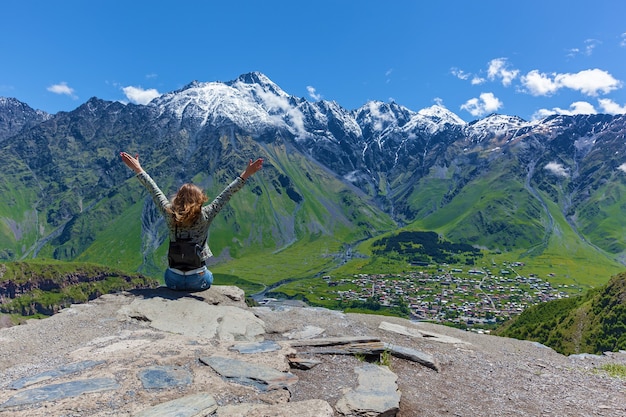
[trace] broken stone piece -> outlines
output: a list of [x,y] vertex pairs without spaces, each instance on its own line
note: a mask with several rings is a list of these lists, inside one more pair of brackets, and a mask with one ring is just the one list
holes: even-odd
[[288,332],[282,334],[282,336],[290,339],[310,339],[318,336],[324,333],[325,329],[316,326],[307,325],[303,329],[299,330],[295,330]]
[[265,341],[249,343],[242,343],[236,344],[230,347],[229,350],[236,351],[242,354],[248,354],[269,352],[274,351],[281,350],[281,346],[277,343],[273,341],[269,340],[265,340]]
[[157,389],[168,388],[178,386],[188,385],[192,383],[193,377],[190,372],[180,367],[162,366],[153,366],[140,371],[138,375],[145,389]]
[[0,410],[7,407],[31,404],[47,401],[51,401],[69,397],[74,397],[86,393],[91,393],[118,389],[120,386],[115,379],[109,378],[97,378],[91,379],[77,380],[58,384],[54,384],[39,388],[35,388],[20,392],[12,397],[0,406]]
[[339,399],[336,405],[337,411],[344,415],[352,417],[368,417],[377,416],[394,417],[399,410],[399,406],[401,395],[397,385],[397,375],[391,371],[388,367],[371,364],[366,364],[354,369],[358,376],[357,387],[346,390],[343,397]]
[[17,390],[28,386],[48,380],[81,372],[82,371],[96,366],[105,363],[105,361],[95,361],[87,360],[62,366],[58,368],[35,375],[34,376],[21,378],[13,382],[9,387],[11,389]]
[[262,404],[253,404],[249,403],[230,405],[219,407],[217,415],[220,417],[239,417],[243,416],[250,417],[265,417],[269,416],[276,417],[333,417],[334,413],[332,408],[325,400],[314,399],[313,400],[297,401],[272,405]]
[[379,324],[379,329],[388,331],[417,338],[423,338],[429,341],[452,344],[470,344],[470,343],[457,338],[428,331],[418,330],[420,329],[400,325],[383,321]]
[[134,417],[194,417],[211,415],[218,407],[216,401],[211,395],[204,393],[200,393],[180,398],[157,405],[144,410],[134,415]]
[[209,366],[222,376],[228,380],[245,385],[251,385],[262,391],[267,391],[277,389],[287,388],[298,381],[298,377],[288,372],[282,372],[270,367],[259,365],[238,360],[219,356],[212,356],[199,358],[201,362]]
[[322,362],[317,360],[307,358],[295,357],[287,357],[288,361],[291,368],[301,369],[308,370],[316,366]]

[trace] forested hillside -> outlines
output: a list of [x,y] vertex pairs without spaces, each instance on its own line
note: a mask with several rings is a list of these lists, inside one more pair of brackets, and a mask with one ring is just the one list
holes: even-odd
[[606,351],[626,350],[626,273],[621,273],[611,278],[607,285],[589,291],[584,295],[540,304],[529,308],[495,333],[499,335],[537,341],[546,345],[564,354],[572,354],[585,352],[601,354]]

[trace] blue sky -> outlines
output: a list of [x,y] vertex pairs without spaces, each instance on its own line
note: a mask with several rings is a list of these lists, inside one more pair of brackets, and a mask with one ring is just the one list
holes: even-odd
[[32,107],[52,113],[73,110],[92,97],[143,104],[155,96],[178,89],[195,80],[201,82],[230,81],[247,72],[261,71],[289,94],[313,100],[331,100],[352,111],[372,100],[393,101],[415,111],[440,103],[468,122],[492,113],[514,115],[530,120],[554,113],[626,113],[626,2],[621,0],[510,0],[451,0],[447,1],[397,0],[238,1],[76,0],[1,0],[0,5],[0,96],[17,98]]

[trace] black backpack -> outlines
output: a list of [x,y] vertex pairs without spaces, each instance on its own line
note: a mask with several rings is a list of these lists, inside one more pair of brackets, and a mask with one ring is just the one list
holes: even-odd
[[202,260],[201,255],[203,248],[202,246],[192,241],[191,238],[182,238],[177,236],[177,228],[175,232],[176,237],[176,241],[170,241],[168,253],[168,259],[169,267],[185,271],[197,269],[205,265],[204,261]]

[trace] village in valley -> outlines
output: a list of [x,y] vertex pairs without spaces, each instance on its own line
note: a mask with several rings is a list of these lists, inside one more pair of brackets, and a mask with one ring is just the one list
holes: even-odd
[[518,274],[514,268],[524,265],[520,263],[514,263],[493,272],[481,269],[439,268],[435,271],[418,271],[402,274],[357,274],[350,278],[334,279],[330,276],[323,277],[328,286],[328,293],[332,294],[337,302],[343,305],[363,303],[378,303],[382,307],[400,307],[409,313],[410,318],[414,320],[425,320],[458,325],[476,330],[489,327],[519,314],[531,305],[566,297],[573,293],[583,291],[575,286],[562,285],[557,288],[532,274],[525,276]]

